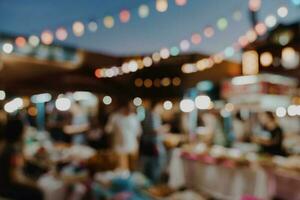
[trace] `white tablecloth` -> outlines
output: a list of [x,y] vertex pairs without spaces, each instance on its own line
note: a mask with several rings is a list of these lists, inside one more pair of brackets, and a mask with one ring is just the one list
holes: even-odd
[[[190,189],[209,194],[210,196],[221,199],[235,200],[239,200],[245,195],[249,195],[254,196],[261,199],[268,199],[268,177],[264,170],[260,168],[253,169],[249,167],[229,168],[217,165],[211,165],[202,163],[199,161],[195,161],[181,158],[179,153],[175,151],[172,157],[170,168],[170,178],[169,185],[172,186],[185,186]],[[180,167],[172,166],[172,164],[183,165],[183,169]],[[184,174],[184,178],[180,178],[180,174]],[[178,164],[180,159],[182,164]],[[174,158],[177,161],[172,161]]]

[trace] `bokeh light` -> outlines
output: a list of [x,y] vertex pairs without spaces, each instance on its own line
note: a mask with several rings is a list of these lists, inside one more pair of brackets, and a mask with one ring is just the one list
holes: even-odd
[[58,98],[55,102],[55,106],[57,110],[62,111],[68,111],[71,107],[71,102],[69,98],[63,97]]
[[156,0],[156,10],[159,12],[163,12],[167,11],[168,7],[168,1],[166,0]]
[[143,4],[139,6],[138,13],[141,18],[145,18],[149,16],[150,11],[148,6],[144,4]]
[[109,29],[113,28],[114,24],[114,18],[111,16],[106,16],[105,18],[104,16],[103,22],[104,26]]
[[67,30],[63,27],[61,27],[57,29],[55,34],[57,39],[61,41],[63,41],[67,39],[68,35]]
[[54,37],[53,39],[53,35],[51,31],[47,30],[46,30],[42,32],[41,37],[41,41],[46,45],[50,45],[53,41]]
[[10,43],[4,43],[2,47],[3,52],[7,54],[8,54],[12,53],[14,48],[12,44]]
[[130,19],[131,15],[129,11],[130,10],[122,10],[119,15],[120,21],[123,23],[127,23]]
[[106,105],[110,105],[112,102],[112,98],[109,96],[104,96],[102,101],[104,101],[102,102]]
[[271,53],[269,52],[263,52],[260,56],[260,62],[262,66],[266,67],[270,66],[273,62],[273,57]]
[[80,37],[84,34],[85,28],[83,23],[79,21],[75,21],[77,22],[74,22],[72,27],[74,35],[78,37]]
[[195,109],[195,105],[193,100],[189,99],[185,99],[181,100],[179,105],[180,109],[182,112],[187,112],[185,113],[191,112]]
[[163,106],[164,109],[167,110],[171,110],[173,107],[173,103],[171,101],[167,100],[168,101],[164,101]]

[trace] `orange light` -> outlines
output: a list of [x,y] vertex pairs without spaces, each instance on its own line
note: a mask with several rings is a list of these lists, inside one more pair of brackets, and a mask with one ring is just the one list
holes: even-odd
[[15,41],[16,45],[19,47],[24,47],[26,44],[26,39],[25,38],[20,36],[21,37],[17,37]]
[[38,110],[34,107],[29,107],[28,110],[28,114],[33,117],[37,116],[38,112]]
[[96,69],[95,72],[95,76],[98,78],[102,78],[102,69]]
[[130,15],[131,16],[129,11],[127,10],[122,10],[120,13],[119,17],[121,22],[123,23],[127,23],[130,19]]

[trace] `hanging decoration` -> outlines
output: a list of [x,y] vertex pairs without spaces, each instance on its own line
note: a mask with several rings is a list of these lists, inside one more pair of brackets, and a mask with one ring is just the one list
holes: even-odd
[[[213,27],[213,25],[208,25],[203,29],[202,33],[193,33],[189,39],[183,39],[177,46],[173,46],[169,48],[164,47],[148,56],[136,58],[131,59],[124,62],[119,66],[113,66],[104,68],[100,67],[95,70],[95,76],[98,78],[110,78],[126,74],[133,73],[144,68],[152,67],[155,64],[172,56],[178,56],[180,53],[188,51],[192,45],[200,45],[204,40],[208,40],[213,37],[216,33],[216,31]],[[228,28],[229,24],[228,22],[228,18],[221,17],[216,21],[216,25],[219,31],[221,32]],[[240,12],[235,11],[232,15],[234,21],[240,21],[241,17],[242,17]],[[233,50],[230,47],[225,51],[227,55],[234,54]],[[221,55],[216,55],[216,60],[220,60]],[[235,13],[240,13],[240,17],[237,19],[235,19],[237,14]],[[250,32],[248,37],[253,37]]]

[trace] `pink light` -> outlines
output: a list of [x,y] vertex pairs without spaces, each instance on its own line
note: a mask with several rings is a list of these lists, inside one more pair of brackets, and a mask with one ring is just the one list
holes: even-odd
[[131,16],[129,11],[127,10],[122,10],[120,13],[119,17],[121,22],[123,23],[127,23],[130,19],[130,15]]

